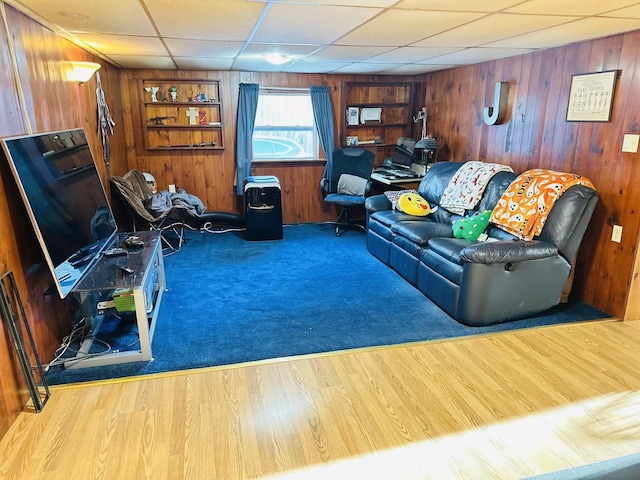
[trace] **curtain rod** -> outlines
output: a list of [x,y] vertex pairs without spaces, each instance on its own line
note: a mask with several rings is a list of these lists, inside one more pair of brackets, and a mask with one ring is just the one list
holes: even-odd
[[259,90],[265,90],[284,91],[309,91],[310,87],[266,87],[261,86],[260,85]]

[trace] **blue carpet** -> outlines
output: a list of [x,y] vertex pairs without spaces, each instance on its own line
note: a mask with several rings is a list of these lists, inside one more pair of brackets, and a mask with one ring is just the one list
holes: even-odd
[[[351,231],[338,239],[331,229],[321,231],[316,224],[285,227],[284,240],[247,242],[237,233],[214,234],[191,232],[188,243],[179,252],[164,259],[168,290],[163,297],[153,344],[154,361],[69,370],[52,367],[46,378],[51,385],[155,373],[331,351],[464,336],[554,324],[605,318],[609,315],[584,303],[563,305],[535,317],[488,327],[469,327],[456,322],[393,271],[367,252],[365,235]],[[123,349],[136,339],[134,334],[115,339],[115,332],[135,331],[135,323],[130,319],[114,319],[105,329],[108,342],[115,348]]]

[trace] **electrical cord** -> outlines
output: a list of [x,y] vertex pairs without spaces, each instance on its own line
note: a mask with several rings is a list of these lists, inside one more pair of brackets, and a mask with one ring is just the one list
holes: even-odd
[[[51,367],[60,365],[69,362],[77,361],[92,357],[99,356],[111,352],[112,348],[110,344],[91,335],[84,335],[88,327],[84,317],[72,328],[71,333],[64,337],[60,346],[56,349],[53,360],[44,366],[44,371],[48,372]],[[88,353],[80,357],[63,357],[66,353],[71,352],[76,354],[80,353],[78,349],[71,348],[75,342],[83,343],[81,342],[90,339],[104,346],[104,350],[100,352]]]
[[202,232],[206,232],[214,234],[217,234],[231,232],[237,232],[244,231],[247,229],[245,228],[240,228],[242,227],[234,228],[229,228],[213,230],[213,223],[211,222],[205,222],[203,226],[200,230]]
[[[89,358],[98,357],[110,353],[117,353],[121,351],[126,351],[140,342],[139,338],[127,345],[122,346],[118,349],[114,349],[109,343],[92,335],[86,335],[85,333],[88,327],[84,317],[75,325],[74,325],[70,334],[64,337],[60,346],[56,349],[54,357],[51,362],[44,366],[44,371],[48,372],[51,367],[78,362]],[[81,353],[79,349],[72,347],[77,343],[81,344],[86,340],[90,340],[103,346],[103,350],[98,352],[88,353],[78,356],[77,355]],[[132,330],[129,332],[121,332],[123,336],[135,332]],[[72,353],[76,355],[72,357],[63,357],[68,353]],[[120,315],[113,315],[117,318],[122,319]]]

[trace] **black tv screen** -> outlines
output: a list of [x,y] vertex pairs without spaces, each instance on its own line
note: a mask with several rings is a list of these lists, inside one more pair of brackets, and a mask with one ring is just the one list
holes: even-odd
[[83,129],[71,129],[61,131],[0,139],[4,154],[14,175],[31,221],[61,298],[65,298],[82,277],[83,273],[90,267],[117,232],[117,227]]

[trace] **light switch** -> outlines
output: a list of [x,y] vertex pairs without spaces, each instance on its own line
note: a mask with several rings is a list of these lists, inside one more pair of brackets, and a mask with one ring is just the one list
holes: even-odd
[[176,193],[176,189],[175,184],[170,184],[168,187],[170,193]]
[[638,152],[639,143],[640,139],[640,135],[636,134],[625,134],[623,138],[622,152],[634,153]]
[[611,239],[614,242],[620,243],[621,241],[622,233],[623,229],[622,226],[618,225],[614,225],[613,227]]

